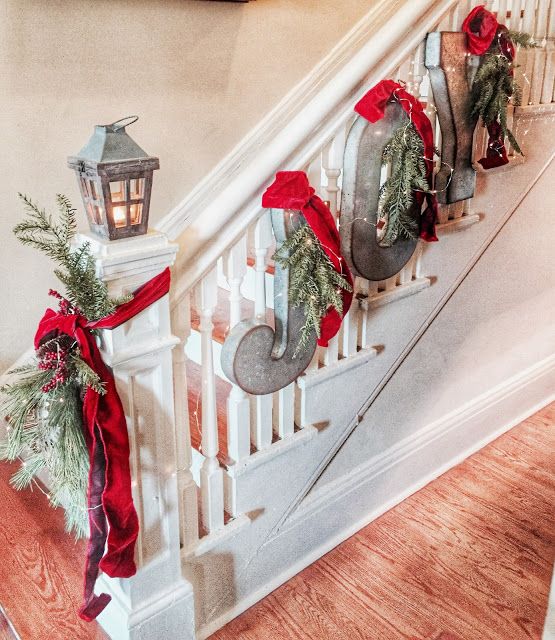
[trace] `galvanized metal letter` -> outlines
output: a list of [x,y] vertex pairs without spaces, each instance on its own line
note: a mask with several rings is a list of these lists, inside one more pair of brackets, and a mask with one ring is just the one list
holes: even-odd
[[[289,270],[276,263],[274,278],[274,302],[275,330],[268,325],[256,320],[242,321],[235,326],[227,337],[222,349],[221,362],[224,373],[232,382],[248,393],[255,395],[265,395],[282,389],[297,379],[309,365],[315,352],[317,339],[314,333],[308,346],[295,356],[301,329],[305,321],[304,307],[292,307],[289,302]],[[273,231],[278,244],[282,243],[290,233],[305,222],[301,212],[278,209],[271,209],[271,215]]]

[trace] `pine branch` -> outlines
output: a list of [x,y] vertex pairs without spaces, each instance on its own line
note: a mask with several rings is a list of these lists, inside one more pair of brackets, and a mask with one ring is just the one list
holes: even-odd
[[525,49],[535,48],[539,47],[538,43],[535,40],[530,34],[513,30],[509,30],[507,35],[514,45],[521,47]]
[[[507,125],[507,110],[509,103],[517,106],[521,105],[522,93],[521,88],[515,80],[513,76],[516,65],[505,56],[497,42],[489,52],[484,55],[472,87],[472,102],[471,119],[480,118],[486,127],[495,122],[499,122],[503,136],[508,138],[511,145],[516,152],[523,155],[518,143]],[[510,30],[507,35],[516,46],[528,49],[538,46],[530,34]]]
[[419,221],[410,213],[415,203],[414,190],[428,191],[429,187],[426,175],[426,165],[424,159],[424,144],[414,125],[410,122],[405,126],[397,129],[392,138],[385,146],[382,156],[383,165],[391,164],[391,175],[380,188],[379,203],[379,216],[386,221],[386,225],[381,242],[382,246],[391,246],[399,237],[412,238],[418,238]]
[[305,322],[301,330],[299,340],[293,357],[308,347],[313,335],[320,337],[320,328],[322,319],[331,307],[341,314],[343,310],[342,290],[352,291],[350,284],[334,267],[311,228],[307,224],[303,224],[278,248],[272,259],[285,268],[289,268],[289,301],[294,306],[303,306],[305,314]]
[[25,195],[19,194],[27,212],[27,218],[14,227],[14,234],[25,245],[34,247],[53,259],[60,266],[53,272],[66,287],[66,296],[70,303],[86,316],[88,320],[96,320],[111,314],[118,305],[131,299],[131,295],[114,299],[108,295],[106,284],[97,277],[95,260],[87,243],[83,244],[80,248],[73,250],[71,244],[77,230],[76,212],[67,198],[59,194],[57,198],[60,219],[56,221]]

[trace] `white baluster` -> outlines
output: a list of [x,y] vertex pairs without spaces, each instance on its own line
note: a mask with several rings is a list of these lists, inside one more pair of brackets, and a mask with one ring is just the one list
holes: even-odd
[[250,406],[251,414],[250,418],[251,428],[251,436],[252,442],[257,450],[262,450],[270,446],[272,442],[273,422],[273,394],[266,395],[251,396],[250,401]]
[[522,24],[522,31],[530,34],[534,36],[535,28],[535,9],[537,0],[524,0],[524,12]]
[[410,259],[409,262],[403,268],[398,275],[398,285],[404,285],[410,283],[412,280],[412,264]]
[[459,31],[461,30],[463,21],[464,21],[470,12],[472,8],[472,4],[471,0],[461,0],[459,7],[458,18],[454,30]]
[[[262,323],[267,321],[266,294],[266,275],[268,249],[272,246],[273,236],[270,213],[266,210],[257,221],[254,232],[256,286],[255,291],[255,318]],[[258,451],[270,446],[272,439],[272,394],[262,396],[250,396],[250,439]]]
[[[330,210],[333,216],[337,219],[339,200],[339,192],[338,179],[341,174],[346,136],[346,128],[342,126],[331,142],[322,152],[322,164],[327,180],[327,184],[325,189],[330,205]],[[322,362],[325,365],[330,365],[338,360],[339,343],[339,338],[337,334],[330,340],[327,348],[321,350]]]
[[395,76],[395,80],[400,80],[408,84],[411,79],[410,75],[411,67],[411,62],[412,62],[411,58],[407,58],[398,68]]
[[[227,416],[228,456],[236,462],[250,455],[250,405],[248,396],[241,388],[233,384],[227,400]],[[230,329],[241,321],[241,303],[243,299],[241,293],[241,286],[247,270],[247,239],[244,235],[239,242],[230,249],[224,257],[224,271],[230,290],[229,298],[230,308]]]
[[529,103],[534,104],[540,104],[543,90],[546,64],[546,39],[548,19],[549,5],[550,0],[538,0],[534,37],[540,47],[533,50],[534,64],[530,92]]
[[[368,314],[364,312],[360,301],[359,302],[359,315],[358,328],[357,343],[359,348],[365,348],[368,338],[368,333],[369,329],[368,324]],[[366,300],[368,299],[370,281],[360,277],[356,277],[355,282],[355,296],[360,296],[360,300]]]
[[385,291],[389,292],[390,291],[394,290],[397,284],[398,274],[396,274],[385,280]]
[[200,317],[201,349],[202,427],[202,452],[205,457],[200,473],[201,487],[201,513],[202,523],[207,532],[211,532],[223,526],[224,522],[224,506],[223,473],[217,457],[219,451],[216,394],[216,387],[213,357],[213,340],[212,336],[213,326],[212,318],[217,304],[217,273],[215,267],[208,274],[204,276],[196,288],[196,304]]
[[554,39],[555,35],[555,3],[552,1],[549,11],[549,19],[547,25],[546,61],[543,86],[542,90],[541,99],[541,104],[550,104],[553,100],[553,93],[555,78],[555,43]]
[[449,14],[449,30],[454,32],[457,28],[457,24],[459,21],[459,14],[460,8],[457,4],[450,9]]
[[186,371],[187,358],[185,354],[185,344],[190,334],[190,295],[185,295],[179,302],[172,315],[172,325],[173,333],[181,340],[173,351],[175,422],[178,494],[179,504],[180,534],[182,549],[189,549],[194,546],[198,539],[199,532],[198,525],[198,490],[191,471],[192,458],[188,404],[188,389]]
[[508,4],[507,0],[498,0],[498,4],[497,19],[500,24],[505,24],[506,26],[510,26],[507,23],[507,10]]
[[339,191],[338,180],[342,170],[346,136],[346,127],[341,127],[332,140],[325,148],[322,153],[322,165],[327,179],[327,183],[325,188],[326,198],[330,203],[330,210],[333,216],[337,219],[339,204]]
[[267,254],[273,242],[273,236],[270,212],[266,210],[256,223],[254,231],[255,267],[255,318],[262,322],[266,322],[266,313],[267,309],[266,304],[267,299],[266,286]]
[[358,298],[354,297],[349,311],[344,317],[340,334],[341,354],[343,358],[356,355],[357,351],[358,333],[359,305]]
[[423,242],[421,239],[418,243],[416,250],[411,259],[413,266],[413,279],[422,278],[422,264],[423,246]]
[[294,425],[295,382],[291,384],[275,393],[273,400],[273,422],[274,432],[282,439],[294,434]]
[[421,99],[421,87],[424,76],[424,42],[421,42],[415,50],[411,62],[411,67],[409,71],[409,76],[408,91],[418,99]]
[[[367,348],[371,346],[371,312],[372,314],[369,303],[366,311],[361,310],[360,312],[364,317],[361,323],[362,328],[361,343],[361,348]],[[367,281],[366,291],[368,304],[377,294],[378,292],[378,283],[373,281]]]
[[449,215],[450,211],[449,205],[439,204],[438,207],[438,221],[441,225],[442,224],[446,223],[449,219]]
[[314,188],[317,195],[322,196],[322,160],[321,153],[319,153],[316,158],[309,163],[305,170],[309,181],[310,185]]
[[[522,104],[527,106],[531,102],[530,98],[531,84],[534,72],[534,66],[535,54],[533,50],[519,49],[517,56],[516,80],[522,89]],[[521,30],[532,35],[534,34],[535,24],[535,6],[536,0],[523,0],[524,13],[523,14]]]

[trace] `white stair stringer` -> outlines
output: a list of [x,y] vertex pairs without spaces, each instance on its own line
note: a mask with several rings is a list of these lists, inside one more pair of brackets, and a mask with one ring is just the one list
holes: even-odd
[[[325,368],[299,379],[299,388],[305,388],[304,424],[310,425],[294,434],[286,455],[279,455],[276,444],[264,453],[264,464],[257,463],[257,453],[237,467],[227,467],[236,484],[237,511],[249,517],[251,524],[222,539],[207,553],[184,557],[183,570],[195,586],[197,625],[203,638],[248,607],[385,509],[412,492],[511,425],[488,420],[474,424],[465,436],[464,446],[446,447],[440,427],[429,440],[422,436],[431,453],[408,473],[400,472],[391,486],[382,485],[374,500],[368,499],[368,486],[358,488],[345,477],[339,481],[349,484],[349,507],[343,512],[336,503],[336,518],[330,523],[319,511],[319,520],[301,528],[303,504],[309,505],[316,498],[310,491],[337,451],[361,421],[365,413],[465,278],[546,168],[549,162],[544,151],[522,164],[520,184],[501,174],[492,182],[485,176],[478,176],[477,201],[486,213],[481,224],[470,226],[464,234],[445,234],[439,243],[426,246],[422,259],[422,270],[433,278],[433,285],[421,290],[420,295],[400,298],[395,305],[380,306],[372,310],[372,338],[381,355],[378,359],[370,357],[358,367],[343,371],[339,377],[323,375]],[[553,379],[553,365],[550,361],[540,373],[529,372],[530,382],[539,376],[543,382],[528,394],[521,417],[542,405],[549,396],[546,389]],[[509,391],[501,389],[497,395],[514,398]],[[514,399],[523,400],[516,386]],[[523,191],[519,184],[530,185]],[[495,201],[497,206],[483,206]]]

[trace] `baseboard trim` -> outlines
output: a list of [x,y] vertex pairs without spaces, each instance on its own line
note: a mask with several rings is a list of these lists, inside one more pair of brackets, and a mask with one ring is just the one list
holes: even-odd
[[[406,461],[411,456],[423,457],[423,450],[428,449],[431,454],[428,458],[441,460],[440,450],[436,455],[432,447],[454,430],[469,424],[487,422],[489,429],[485,435],[468,444],[463,450],[445,460],[413,482],[400,490],[354,523],[348,525],[300,559],[261,588],[209,624],[198,630],[197,635],[200,640],[206,639],[217,630],[258,602],[274,590],[377,518],[518,424],[555,400],[555,353],[500,384],[402,441],[383,454],[356,469],[349,475],[311,495],[291,516],[275,536],[267,541],[266,545],[288,533],[294,528],[310,526],[309,520],[322,518],[321,512],[327,508],[337,510],[337,502],[347,500],[355,494],[362,495],[369,491],[368,486],[373,480]],[[515,405],[524,408],[508,420],[501,418],[503,408]]]

